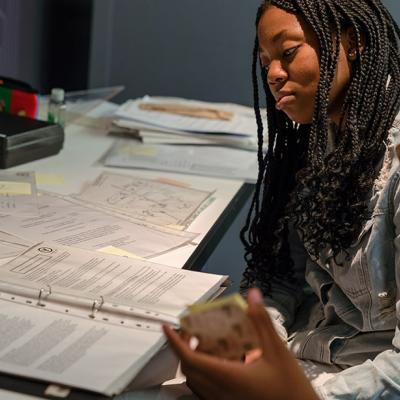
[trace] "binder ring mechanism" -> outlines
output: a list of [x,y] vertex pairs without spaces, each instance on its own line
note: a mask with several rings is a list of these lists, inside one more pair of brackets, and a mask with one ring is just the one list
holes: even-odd
[[93,319],[95,318],[97,312],[100,311],[100,310],[104,303],[104,299],[103,296],[100,296],[100,299],[98,299],[94,300],[93,305],[92,303],[91,314],[88,316]]
[[42,288],[41,287],[39,291],[37,305],[43,307],[46,305],[42,302],[42,300],[47,298],[52,292],[51,287],[50,285],[46,285],[48,289]]

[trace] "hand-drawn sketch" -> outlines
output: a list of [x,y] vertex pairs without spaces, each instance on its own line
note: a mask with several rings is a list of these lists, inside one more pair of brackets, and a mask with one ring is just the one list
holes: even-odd
[[85,204],[91,204],[126,215],[139,220],[158,225],[187,226],[193,216],[212,194],[211,192],[194,189],[161,182],[154,180],[149,180],[132,176],[107,173],[102,173],[94,182],[86,185],[78,195],[73,195],[74,198],[85,202]]

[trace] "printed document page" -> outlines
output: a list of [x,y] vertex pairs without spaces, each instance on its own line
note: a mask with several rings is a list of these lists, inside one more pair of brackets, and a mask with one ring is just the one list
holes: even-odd
[[104,161],[105,165],[111,167],[137,168],[154,169],[220,177],[231,179],[243,179],[251,182],[256,180],[258,172],[258,166],[256,153],[250,151],[216,146],[191,146],[153,145],[146,145],[125,139],[120,139],[115,141]]
[[135,219],[149,223],[165,226],[171,225],[178,226],[187,226],[190,222],[192,217],[204,202],[209,198],[212,193],[182,186],[164,183],[156,180],[149,180],[132,176],[109,173],[103,173],[92,183],[85,185],[81,192],[73,197],[82,201],[87,204],[92,203],[110,210],[127,215]]
[[193,240],[196,234],[185,232],[180,232],[176,230],[158,226],[149,226],[144,223],[130,221],[128,217],[124,218],[78,204],[64,197],[59,197],[48,193],[40,196],[40,212],[39,216],[5,215],[0,215],[0,222],[3,230],[7,232],[29,240],[35,243],[41,240],[49,240],[63,245],[74,246],[94,250],[100,250],[109,246],[121,249],[140,257],[150,258],[186,244]]
[[15,257],[25,251],[30,247],[36,243],[34,241],[30,241],[26,239],[22,239],[16,236],[10,234],[6,232],[0,231],[0,259],[10,258],[11,257]]
[[118,311],[127,315],[132,315],[157,320],[162,320],[175,323],[177,318],[188,305],[207,297],[218,290],[225,280],[225,276],[204,273],[170,267],[141,260],[137,260],[62,246],[52,243],[41,243],[31,248],[27,251],[1,267],[1,282],[36,289],[37,294],[41,288],[51,288],[48,294],[48,301],[67,296],[77,300],[84,299],[88,305],[95,300],[102,299],[101,309]]
[[121,391],[160,348],[165,341],[161,328],[161,322],[175,323],[187,305],[209,298],[219,291],[226,277],[172,268],[146,261],[134,260],[48,243],[40,243],[1,267],[0,296],[0,371],[94,391],[111,395]]
[[113,325],[101,320],[94,320],[87,317],[75,317],[64,313],[52,311],[32,305],[22,304],[11,300],[3,299],[3,293],[0,298],[0,329],[1,333],[0,350],[0,370],[3,372],[89,390],[110,395],[120,392],[133,378],[160,347],[164,341],[163,335],[160,330],[142,330],[131,327]]

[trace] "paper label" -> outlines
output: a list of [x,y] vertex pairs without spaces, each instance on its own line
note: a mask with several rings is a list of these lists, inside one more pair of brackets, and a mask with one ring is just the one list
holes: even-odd
[[133,146],[135,145],[128,145],[121,149],[121,153],[131,156],[136,156],[155,157],[157,154],[157,149],[153,147],[141,145]]
[[13,196],[18,195],[30,195],[32,194],[31,185],[30,183],[24,182],[4,181],[0,181],[0,195],[9,195]]
[[55,173],[37,173],[35,174],[36,178],[36,183],[42,185],[48,184],[49,185],[59,185],[64,184],[65,180],[63,174]]
[[112,246],[107,246],[97,250],[100,252],[113,255],[123,256],[129,258],[144,260],[146,260],[145,259],[132,253],[116,247]]

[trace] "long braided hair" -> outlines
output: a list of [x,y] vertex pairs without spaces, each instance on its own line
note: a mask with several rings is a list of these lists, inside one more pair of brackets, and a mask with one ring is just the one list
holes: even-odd
[[[283,282],[294,282],[293,265],[289,249],[288,234],[291,224],[298,230],[305,247],[312,258],[317,260],[324,253],[339,263],[349,247],[358,235],[364,221],[372,215],[368,207],[368,199],[379,171],[377,167],[385,152],[389,131],[400,108],[400,56],[398,42],[400,31],[397,25],[380,0],[264,0],[257,13],[256,26],[268,6],[273,5],[300,15],[310,26],[318,39],[320,52],[320,79],[316,95],[313,119],[311,125],[300,125],[293,122],[282,112],[275,109],[275,101],[267,85],[266,73],[261,67],[261,80],[265,91],[267,108],[268,138],[267,155],[263,155],[263,121],[260,109],[258,85],[259,45],[257,36],[254,43],[252,72],[254,95],[254,107],[258,128],[258,154],[259,172],[253,199],[246,223],[241,232],[241,238],[245,246],[245,256],[247,267],[243,275],[242,288],[257,284],[266,294],[274,278]],[[338,61],[341,32],[347,27],[353,27],[357,43],[357,58],[353,63],[350,83],[343,103],[340,133],[337,137],[335,149],[327,155],[329,94]],[[361,53],[361,35],[365,35],[365,46]]]

